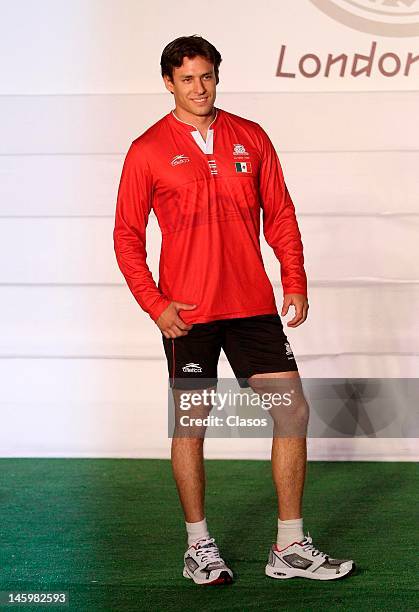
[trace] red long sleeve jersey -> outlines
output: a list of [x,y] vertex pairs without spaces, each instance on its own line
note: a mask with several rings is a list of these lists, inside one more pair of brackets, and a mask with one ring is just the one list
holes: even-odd
[[[216,107],[216,115],[209,127],[205,141],[195,126],[182,121],[171,111],[132,142],[125,158],[118,190],[113,238],[118,265],[139,305],[155,322],[172,300],[198,306],[192,310],[180,310],[180,316],[188,324],[278,312],[272,286],[265,270],[260,248],[260,212],[262,208],[264,236],[280,262],[283,293],[307,294],[307,281],[304,269],[303,247],[292,201],[285,183],[279,159],[267,134],[259,124]],[[146,262],[146,228],[151,208],[155,211],[162,237],[159,267],[159,281],[157,286]]]

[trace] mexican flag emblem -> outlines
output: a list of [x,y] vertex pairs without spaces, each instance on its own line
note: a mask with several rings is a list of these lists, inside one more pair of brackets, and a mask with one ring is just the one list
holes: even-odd
[[236,172],[241,173],[251,173],[252,171],[251,163],[249,162],[235,162],[235,164]]

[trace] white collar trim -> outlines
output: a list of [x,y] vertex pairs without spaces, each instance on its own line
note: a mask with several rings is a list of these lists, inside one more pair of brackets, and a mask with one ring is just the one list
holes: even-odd
[[210,124],[207,131],[207,137],[205,141],[201,134],[194,125],[184,121],[180,120],[175,114],[173,110],[171,111],[174,117],[179,121],[187,125],[189,125],[195,128],[195,130],[190,132],[193,137],[195,141],[202,151],[206,154],[213,154],[214,134],[214,130],[209,128],[214,122],[217,117],[218,113],[218,109],[216,107],[216,112],[214,118]]

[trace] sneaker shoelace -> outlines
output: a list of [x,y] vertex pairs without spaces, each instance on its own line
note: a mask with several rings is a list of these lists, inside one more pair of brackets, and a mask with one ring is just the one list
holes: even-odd
[[302,546],[305,551],[310,552],[312,556],[316,556],[320,555],[326,558],[329,556],[325,553],[317,549],[312,543],[312,539],[309,534],[309,531],[308,534],[302,541]]
[[209,563],[214,562],[224,562],[220,555],[219,551],[214,538],[204,538],[199,540],[196,545],[197,549],[196,556],[200,558],[203,562],[208,561]]

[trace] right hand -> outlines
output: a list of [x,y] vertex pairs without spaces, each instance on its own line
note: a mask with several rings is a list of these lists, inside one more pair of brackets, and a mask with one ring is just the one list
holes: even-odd
[[192,324],[186,324],[181,318],[178,313],[179,310],[193,310],[198,305],[192,305],[174,301],[172,301],[169,306],[165,309],[156,321],[158,327],[166,338],[175,338],[181,336],[185,336],[193,326]]

